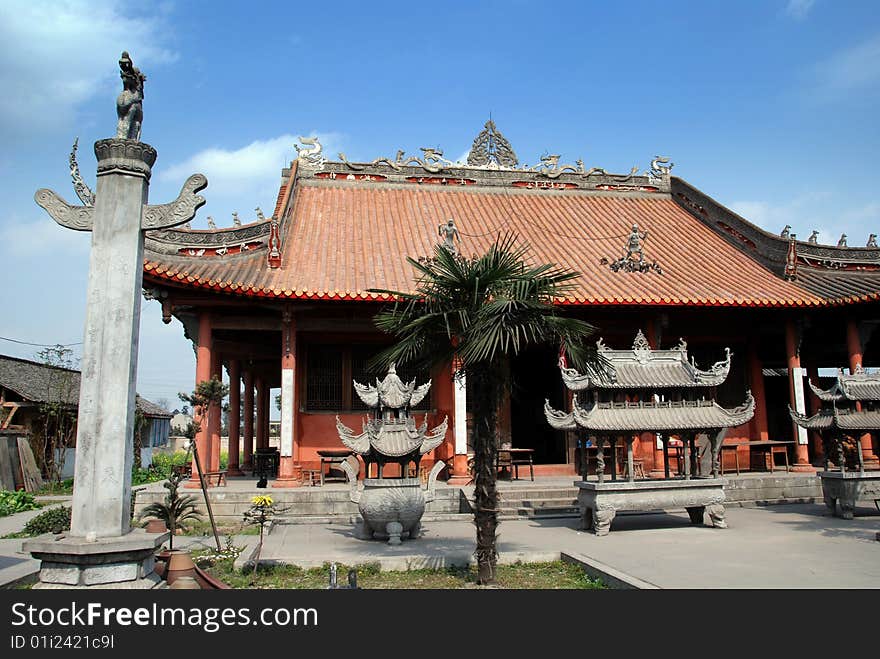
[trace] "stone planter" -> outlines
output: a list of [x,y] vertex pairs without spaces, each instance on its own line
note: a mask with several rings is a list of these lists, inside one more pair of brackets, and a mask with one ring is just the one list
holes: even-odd
[[579,489],[578,501],[582,518],[582,529],[593,530],[596,535],[600,536],[609,534],[611,524],[618,511],[646,511],[685,507],[693,524],[703,523],[704,512],[709,514],[712,525],[718,528],[727,528],[723,503],[725,499],[724,486],[727,480],[719,478],[710,479],[615,481],[601,483],[580,481],[574,483]]
[[855,509],[857,501],[867,499],[880,500],[880,472],[876,471],[866,472],[857,472],[823,471],[818,473],[822,486],[824,502],[833,515],[846,519],[853,519]]

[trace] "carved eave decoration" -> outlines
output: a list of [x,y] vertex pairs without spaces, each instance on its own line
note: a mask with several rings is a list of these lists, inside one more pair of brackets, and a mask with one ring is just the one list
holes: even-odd
[[[614,350],[605,345],[601,337],[597,342],[597,352],[606,362],[605,367],[592,376],[580,374],[577,370],[568,367],[560,360],[559,367],[564,384],[570,391],[580,391],[599,388],[704,387],[717,386],[724,382],[729,375],[732,354],[729,348],[725,348],[725,358],[715,363],[707,370],[699,369],[693,359],[688,360],[687,344],[682,338],[676,348],[659,350],[652,349],[643,333],[638,330],[631,350]],[[620,376],[624,372],[630,373],[628,377],[636,380],[629,381]]]
[[371,408],[382,407],[396,410],[406,407],[416,406],[422,401],[429,391],[431,386],[431,381],[417,387],[415,378],[410,383],[405,383],[397,376],[395,366],[392,362],[385,377],[382,381],[376,380],[376,386],[364,385],[354,381],[353,385],[358,396],[364,404]]
[[572,430],[578,427],[599,432],[634,431],[704,430],[734,427],[749,421],[754,416],[755,402],[751,392],[747,390],[745,403],[730,409],[720,406],[713,400],[679,401],[651,401],[611,403],[596,403],[587,407],[581,407],[576,397],[572,401],[572,412],[567,414],[554,409],[545,398],[545,417],[552,428],[563,430]]

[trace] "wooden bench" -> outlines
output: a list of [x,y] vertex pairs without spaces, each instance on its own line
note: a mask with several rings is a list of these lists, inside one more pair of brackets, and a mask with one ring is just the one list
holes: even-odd
[[212,486],[212,479],[217,481],[213,484],[216,486],[226,486],[227,484],[226,478],[227,474],[227,470],[221,470],[217,471],[210,471],[202,472],[207,486]]
[[721,448],[720,471],[722,475],[725,471],[723,457],[725,452],[733,451],[735,460],[736,473],[740,475],[739,455],[736,449],[741,446],[745,446],[749,447],[751,456],[751,449],[756,448],[763,459],[763,464],[764,468],[771,472],[776,471],[775,458],[776,453],[784,456],[784,467],[785,471],[790,471],[790,467],[788,457],[788,446],[794,444],[794,441],[763,440],[764,441],[752,441],[727,444],[722,444]]

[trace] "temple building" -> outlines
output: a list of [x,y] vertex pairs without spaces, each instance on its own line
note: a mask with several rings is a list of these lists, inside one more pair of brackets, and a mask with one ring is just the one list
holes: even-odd
[[[791,457],[796,470],[811,470],[823,463],[821,439],[793,423],[787,406],[806,416],[818,412],[821,402],[803,386],[808,375],[817,382],[817,369],[878,362],[876,328],[880,318],[880,251],[870,239],[865,247],[829,246],[764,231],[671,173],[669,160],[655,156],[646,171],[618,174],[545,155],[536,166],[521,165],[512,147],[490,120],[476,139],[465,164],[449,162],[436,148],[363,162],[327,159],[317,139],[301,140],[296,159],[282,171],[277,200],[268,218],[257,208],[255,219],[206,230],[182,228],[148,232],[144,259],[144,295],[161,301],[165,323],[178,318],[197,351],[196,382],[227,371],[230,384],[230,474],[249,466],[255,448],[268,445],[270,389],[281,387],[281,462],[276,486],[297,485],[301,469],[319,466],[318,450],[341,448],[334,418],[355,429],[368,409],[350,383],[372,381],[378,374],[366,372],[366,361],[391,340],[371,323],[389,297],[374,290],[413,290],[414,271],[405,258],[428,257],[439,242],[468,255],[483,253],[501,232],[515,232],[529,247],[534,262],[553,263],[581,272],[574,291],[558,302],[563,312],[590,321],[610,345],[626,345],[640,328],[650,349],[659,349],[687,336],[689,354],[702,364],[715,361],[719,346],[728,346],[735,357],[714,398],[723,409],[741,406],[746,389],[754,399],[754,416],[728,430],[725,442],[776,439],[796,441]],[[500,416],[499,441],[534,450],[537,474],[576,474],[573,434],[550,427],[544,417],[544,398],[563,400],[565,393],[557,365],[557,347],[529,349],[511,360],[512,388]],[[454,379],[451,364],[429,373],[410,373],[398,365],[403,381],[432,379],[431,393],[419,404],[431,428],[449,418],[447,438],[421,460],[427,466],[439,458],[451,465],[451,478],[465,477],[468,451],[466,384]],[[211,471],[219,465],[219,413],[197,439]],[[663,456],[650,442],[634,448],[647,470],[664,471]],[[866,466],[877,466],[877,439],[865,434],[860,443]],[[243,401],[244,417],[240,437],[238,411]]]

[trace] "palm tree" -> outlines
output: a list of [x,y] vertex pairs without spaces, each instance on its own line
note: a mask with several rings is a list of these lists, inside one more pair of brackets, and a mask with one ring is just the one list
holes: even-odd
[[583,372],[593,373],[600,364],[596,350],[585,347],[584,341],[595,329],[583,320],[558,315],[554,301],[568,292],[579,273],[550,264],[532,265],[527,263],[528,244],[517,244],[516,235],[508,234],[497,238],[484,255],[467,258],[452,253],[442,246],[436,246],[433,258],[407,261],[416,269],[416,289],[413,293],[385,290],[373,291],[394,295],[398,302],[375,317],[376,327],[395,336],[397,342],[374,359],[374,365],[386,365],[391,362],[408,363],[422,367],[453,363],[467,378],[468,387],[473,393],[473,421],[472,444],[474,448],[476,553],[479,584],[494,583],[496,559],[497,497],[495,468],[497,413],[504,387],[509,386],[508,358],[535,344],[560,343],[571,362]]

